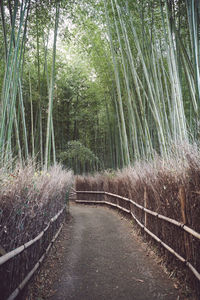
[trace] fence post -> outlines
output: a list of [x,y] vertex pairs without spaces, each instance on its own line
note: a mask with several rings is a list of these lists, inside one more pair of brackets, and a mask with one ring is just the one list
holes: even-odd
[[[144,190],[144,207],[147,208],[148,208],[148,200],[147,189],[145,185]],[[148,221],[148,215],[145,211],[144,214],[144,223],[145,227],[147,227]]]
[[186,224],[188,223],[186,211],[186,198],[184,186],[180,186],[179,189],[179,198],[181,206],[181,209],[182,221],[185,225]]
[[[182,221],[184,225],[187,224],[188,224],[188,219],[186,209],[186,195],[184,186],[180,186],[179,189],[179,199],[181,207],[181,209]],[[184,232],[184,242],[186,257],[187,262],[190,258],[190,237],[186,234],[188,233]]]

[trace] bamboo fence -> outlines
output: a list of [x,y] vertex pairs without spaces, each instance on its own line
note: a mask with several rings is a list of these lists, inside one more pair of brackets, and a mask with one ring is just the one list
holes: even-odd
[[33,239],[23,245],[0,257],[0,300],[12,300],[16,298],[27,283],[36,271],[42,262],[49,251],[52,245],[58,236],[62,228],[64,219],[66,214],[66,206],[64,206],[50,221],[47,225],[44,230]]
[[[184,224],[186,220],[185,205],[185,201],[184,194],[181,186],[179,192],[183,222],[179,222],[175,220],[160,214],[147,208],[147,195],[145,190],[144,193],[144,206],[140,205],[134,201],[128,198],[115,194],[103,191],[76,191],[78,198],[77,196],[76,203],[82,203],[105,204],[110,206],[115,207],[131,215],[138,225],[149,235],[161,245],[169,252],[174,255],[177,259],[186,265],[191,271],[200,283],[200,274],[198,270],[190,263],[189,259],[185,258],[176,251],[151,230],[147,227],[151,224],[148,221],[148,215],[153,216],[157,221],[162,220],[167,223],[178,228],[182,231],[190,235],[199,241],[200,239],[200,234],[191,228]],[[80,195],[98,195],[98,199],[99,200],[80,200]],[[183,239],[185,243],[184,248],[187,250],[184,252],[188,253],[190,249],[190,245],[188,243],[188,236],[184,235]],[[138,209],[143,212],[143,218],[139,219],[134,212],[134,207]],[[173,239],[178,239],[175,235]],[[99,199],[100,195],[101,199]],[[173,230],[170,231],[173,232]]]

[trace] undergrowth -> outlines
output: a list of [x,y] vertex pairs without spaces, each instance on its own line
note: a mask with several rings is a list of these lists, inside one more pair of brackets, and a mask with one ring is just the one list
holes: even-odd
[[19,246],[33,238],[43,230],[50,220],[63,206],[65,202],[66,194],[73,182],[73,175],[71,171],[63,170],[60,165],[56,165],[50,168],[47,172],[39,171],[30,160],[24,168],[19,165],[17,165],[14,170],[10,171],[4,168],[0,168],[0,242],[0,246],[7,252]]

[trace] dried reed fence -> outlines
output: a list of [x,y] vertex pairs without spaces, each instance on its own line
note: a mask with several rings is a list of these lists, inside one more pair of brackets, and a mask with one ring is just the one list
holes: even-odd
[[[200,262],[199,249],[200,233],[187,226],[186,199],[185,191],[183,186],[180,186],[179,191],[179,197],[182,218],[182,222],[173,219],[165,216],[148,208],[148,193],[146,187],[144,188],[143,201],[144,205],[141,205],[131,199],[115,194],[103,191],[76,191],[77,195],[76,203],[82,203],[105,204],[119,209],[131,215],[136,222],[142,229],[162,246],[162,249],[172,254],[182,263],[189,268],[195,278],[195,287],[199,295],[200,291]],[[163,252],[164,256],[167,252]]]
[[0,283],[0,299],[14,299],[38,267],[49,250],[54,240],[57,236],[60,230],[64,220],[68,203],[71,186],[73,185],[73,173],[69,170],[65,170],[59,165],[55,165],[49,168],[47,172],[40,170],[40,167],[30,160],[23,166],[17,163],[12,166],[1,167],[0,170]]
[[26,284],[38,268],[46,256],[55,240],[61,231],[66,214],[66,206],[64,206],[50,221],[47,225],[44,230],[33,239],[23,245],[8,253],[0,257],[0,296],[1,300],[7,299],[10,300],[15,299]]

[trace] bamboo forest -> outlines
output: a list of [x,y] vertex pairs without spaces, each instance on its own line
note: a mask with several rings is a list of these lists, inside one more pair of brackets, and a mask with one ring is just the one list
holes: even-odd
[[[142,228],[150,230],[184,259],[191,274],[186,272],[185,281],[200,295],[199,283],[200,277],[200,255],[198,251],[200,226],[199,220],[200,212],[199,195],[200,171],[200,0],[0,0],[0,187],[0,269],[0,283],[5,273],[9,287],[4,284],[0,288],[2,299],[15,299],[8,298],[27,275],[24,268],[18,280],[9,278],[9,268],[15,269],[19,262],[13,266],[13,261],[1,263],[5,254],[28,242],[56,220],[61,224],[64,220],[62,208],[70,193],[99,191],[105,194],[104,202],[110,197],[108,193],[136,201],[135,217],[140,216],[145,223]],[[179,243],[176,238],[180,228],[170,237],[171,227],[163,227],[161,237],[159,233],[158,224],[151,220],[153,213],[147,218],[144,212],[136,213],[141,205],[153,212],[174,220],[196,232],[192,238],[188,232],[181,232]],[[102,201],[101,195],[77,194],[77,200]],[[132,204],[123,206],[123,210],[128,210],[133,215]],[[165,261],[170,262],[169,255],[159,250],[166,257]],[[51,230],[52,238],[56,232],[57,225]],[[40,257],[35,254],[33,262],[36,263]],[[111,204],[121,205],[112,199]],[[154,233],[153,225],[157,226]]]
[[200,78],[199,61],[199,2],[190,0],[184,1],[83,1],[27,1],[5,1],[1,2],[1,68],[0,73],[1,109],[0,149],[2,165],[15,156],[22,162],[31,157],[47,167],[51,164],[60,161],[79,172],[88,172],[100,169],[115,169],[122,168],[142,159],[152,159],[156,153],[162,156],[168,155],[173,144],[198,142],[199,128]]

